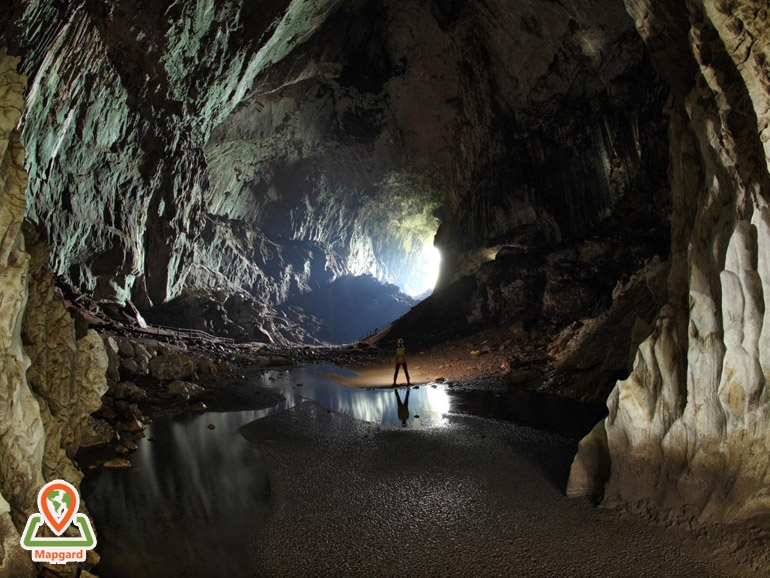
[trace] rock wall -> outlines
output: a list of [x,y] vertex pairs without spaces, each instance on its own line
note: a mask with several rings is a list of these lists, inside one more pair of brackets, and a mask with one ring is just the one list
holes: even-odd
[[0,456],[0,576],[20,578],[37,575],[27,552],[20,548],[19,536],[28,516],[36,510],[37,493],[46,481],[59,477],[77,485],[83,477],[70,460],[76,450],[90,439],[89,414],[99,407],[101,395],[106,391],[107,354],[99,336],[92,330],[76,336],[75,325],[60,300],[54,297],[52,274],[45,265],[48,257],[46,248],[39,245],[26,246],[22,226],[26,204],[27,175],[23,167],[24,152],[16,126],[24,107],[23,91],[25,79],[17,73],[18,58],[6,56],[6,49],[0,49],[0,249]]
[[[309,200],[310,214],[292,207],[291,181],[282,181],[276,194],[285,198],[277,211],[262,211],[267,201],[251,186],[244,196],[236,190],[209,186],[210,175],[221,176],[209,168],[223,155],[202,152],[212,130],[223,123],[244,99],[252,99],[259,77],[313,37],[339,5],[337,1],[263,1],[257,9],[238,1],[210,0],[161,10],[156,4],[140,1],[106,9],[85,1],[63,5],[51,1],[17,4],[17,35],[6,33],[24,55],[23,68],[31,79],[23,128],[30,179],[28,216],[41,225],[45,240],[55,247],[50,260],[55,273],[78,289],[92,294],[97,301],[123,303],[130,299],[144,312],[180,296],[185,288],[231,292],[253,302],[253,310],[242,322],[279,337],[261,317],[261,310],[353,271],[375,272],[380,277],[393,257],[371,243],[367,235],[352,228],[344,192],[330,185],[326,196]],[[265,173],[268,165],[258,154],[246,159],[239,153],[245,146],[225,148],[225,166],[247,173],[256,162]]]
[[568,7],[557,3],[413,3],[394,0],[345,4],[331,16],[309,41],[257,79],[253,94],[213,132],[205,151],[212,177],[206,204],[213,213],[256,223],[270,234],[323,241],[339,252],[352,273],[368,273],[400,284],[419,271],[414,266],[415,256],[441,223],[435,242],[443,251],[442,284],[474,270],[492,248],[507,244],[543,247],[582,237],[615,212],[624,195],[643,196],[648,203],[665,181],[666,126],[661,114],[667,91],[655,74],[631,19],[618,3],[577,2]]
[[608,401],[609,415],[582,443],[573,465],[568,492],[573,495],[603,491],[605,503],[620,502],[706,520],[736,520],[770,513],[769,361],[770,329],[770,144],[770,75],[767,64],[770,53],[770,21],[767,2],[748,0],[651,1],[629,0],[625,2],[661,73],[672,86],[669,135],[671,140],[669,174],[673,192],[672,239],[667,304],[660,310],[653,332],[640,346],[630,377],[618,382]]
[[31,81],[23,128],[30,175],[29,216],[42,224],[55,273],[100,301],[133,301],[144,312],[181,294],[184,288],[245,292],[265,307],[314,286],[307,274],[327,254],[319,282],[328,283],[345,274],[367,274],[403,285],[422,272],[416,257],[442,222],[436,242],[444,250],[444,282],[464,274],[500,244],[547,245],[582,237],[613,213],[624,196],[638,195],[649,201],[663,179],[659,154],[666,133],[660,112],[666,93],[627,14],[617,2],[523,3],[367,1],[275,0],[254,6],[238,0],[204,0],[162,8],[154,2],[135,0],[111,8],[82,0],[65,4],[46,0],[32,3],[14,2],[19,19],[13,37]]
[[506,10],[481,10],[472,18],[458,18],[453,24],[458,58],[462,69],[460,107],[465,118],[456,140],[463,153],[445,202],[445,215],[436,241],[449,258],[441,280],[446,282],[463,272],[465,263],[484,258],[490,248],[504,244],[542,248],[582,238],[614,213],[626,194],[649,200],[665,179],[659,163],[665,144],[665,127],[659,115],[667,93],[652,70],[647,55],[624,10],[618,3],[522,3],[506,6]]
[[[136,302],[144,310],[169,301],[187,290],[218,289],[243,297],[227,310],[228,294],[216,306],[249,319],[246,336],[264,331],[261,309],[351,272],[391,279],[408,274],[418,243],[441,220],[435,243],[444,250],[442,285],[473,284],[461,324],[510,323],[516,312],[570,324],[564,302],[591,317],[593,304],[613,293],[611,282],[597,293],[593,278],[576,269],[592,252],[590,236],[604,235],[598,245],[615,238],[601,226],[623,221],[634,208],[655,206],[670,185],[673,202],[666,302],[638,352],[631,377],[618,383],[609,401],[610,416],[583,445],[572,472],[571,494],[603,488],[606,500],[657,504],[706,518],[735,519],[766,511],[768,366],[768,156],[770,152],[767,5],[758,0],[625,0],[626,12],[618,2],[451,2],[280,0],[259,3],[213,0],[165,5],[137,0],[110,7],[90,2],[15,2],[20,17],[18,46],[31,79],[23,125],[29,160],[28,213],[43,226],[55,272],[99,299]],[[19,191],[7,186],[3,263],[11,297],[4,299],[9,376],[20,375],[27,361],[16,338],[28,257],[21,251]],[[19,143],[9,136],[5,164],[18,161]],[[59,441],[29,451],[61,456]],[[0,423],[29,420],[27,432],[41,426],[26,414]],[[76,428],[64,435],[64,449],[77,440]],[[655,239],[638,250],[647,257],[657,248]],[[644,263],[630,263],[620,275],[632,275]],[[9,503],[22,499],[2,488]],[[530,276],[529,260],[541,259]]]
[[[206,126],[240,89],[241,68],[236,66],[231,78],[216,75],[222,53],[210,46],[210,60],[197,62],[202,69],[215,68],[205,94],[200,86],[197,98],[183,94],[181,62],[189,58],[183,38],[193,43],[208,31],[217,37],[217,30],[226,26],[203,4],[192,30],[174,27],[172,17],[147,8],[126,15],[129,6],[109,10],[87,9],[84,2],[62,6],[49,1],[26,5],[22,18],[25,71],[31,79],[23,128],[30,178],[29,217],[45,226],[47,240],[56,248],[51,258],[54,271],[82,289],[94,293],[96,298],[121,302],[131,297],[144,306],[163,301],[181,291],[194,251],[192,243],[200,225],[201,189],[206,182],[200,139],[205,137]],[[152,51],[167,50],[168,61]]]
[[22,327],[22,340],[30,362],[26,377],[31,390],[40,401],[40,409],[45,431],[45,449],[42,466],[45,479],[63,478],[74,484],[82,480],[82,474],[71,461],[79,447],[90,444],[94,437],[90,415],[101,407],[101,398],[107,389],[106,377],[108,362],[107,354],[99,334],[85,325],[77,325],[56,293],[52,272],[47,265],[51,248],[40,241],[32,227],[25,226],[23,231],[30,256],[29,294]]
[[0,535],[3,547],[0,559],[0,576],[35,576],[35,571],[27,553],[20,548],[18,529],[24,515],[30,513],[36,498],[35,492],[44,484],[41,467],[44,449],[44,432],[38,401],[29,389],[25,374],[30,362],[22,344],[21,333],[22,320],[27,298],[27,280],[30,256],[24,252],[24,241],[21,231],[25,208],[26,173],[23,168],[23,150],[16,124],[23,111],[24,103],[22,92],[25,80],[16,73],[18,59],[7,56],[3,48],[0,52],[0,157],[0,229],[2,233],[0,249],[0,446],[3,459],[0,463]]

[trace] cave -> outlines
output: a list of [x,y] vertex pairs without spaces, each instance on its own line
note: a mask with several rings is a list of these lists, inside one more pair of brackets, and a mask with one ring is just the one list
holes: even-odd
[[[770,7],[761,0],[531,0],[519,3],[481,0],[197,0],[193,2],[12,0],[0,13],[0,577],[479,575],[544,576],[768,576],[770,496],[770,173]],[[42,493],[55,480],[68,484],[96,534],[96,547],[73,562],[55,564],[26,547],[30,520],[49,511]]]

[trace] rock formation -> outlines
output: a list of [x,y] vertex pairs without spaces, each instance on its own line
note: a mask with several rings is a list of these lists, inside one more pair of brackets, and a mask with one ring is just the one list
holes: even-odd
[[652,2],[627,0],[626,4],[658,67],[671,86],[669,174],[673,192],[672,239],[667,302],[658,315],[653,332],[640,346],[631,375],[617,384],[608,401],[610,416],[583,441],[573,466],[568,493],[575,494],[603,491],[605,501],[631,503],[641,507],[666,508],[678,515],[709,520],[735,520],[770,513],[770,448],[768,444],[770,312],[770,272],[769,143],[770,77],[767,66],[770,49],[770,16],[766,2],[747,0],[736,1]]
[[[210,0],[163,9],[142,0],[104,9],[87,2],[17,4],[17,34],[8,36],[24,55],[23,66],[31,80],[23,126],[30,176],[30,217],[39,223],[54,250],[50,263],[58,276],[102,302],[133,303],[151,319],[152,310],[190,292],[211,304],[212,319],[202,321],[236,336],[281,340],[282,330],[273,325],[274,307],[344,276],[368,274],[403,287],[422,271],[416,256],[434,237],[444,253],[442,285],[472,273],[504,244],[544,249],[583,238],[632,196],[648,207],[664,187],[665,131],[661,110],[666,93],[624,8],[615,2],[503,6],[471,1],[454,3],[273,1],[252,9],[238,1]],[[237,295],[238,311],[225,305],[230,295]]]
[[24,516],[30,514],[36,499],[35,491],[45,483],[41,468],[45,439],[38,401],[29,389],[25,374],[30,362],[22,344],[21,333],[22,320],[27,299],[27,283],[29,255],[24,252],[24,241],[21,231],[25,208],[26,174],[23,168],[23,151],[16,125],[25,105],[22,95],[24,80],[16,72],[18,59],[7,56],[4,48],[0,54],[0,157],[3,161],[0,167],[0,227],[3,233],[0,248],[0,323],[2,330],[0,357],[0,444],[3,457],[0,467],[0,532],[3,555],[0,559],[0,572],[4,576],[34,576],[35,570],[27,553],[21,549],[19,529],[24,527]]
[[[402,323],[437,338],[496,327],[538,331],[557,371],[578,372],[597,389],[627,374],[629,352],[638,350],[632,374],[610,396],[610,416],[584,444],[575,466],[571,492],[605,488],[606,499],[685,507],[704,517],[735,518],[761,511],[766,473],[763,442],[766,368],[767,206],[767,7],[756,0],[635,0],[494,2],[460,1],[212,0],[164,5],[144,0],[108,4],[14,1],[13,18],[0,17],[0,40],[12,45],[29,80],[22,123],[28,173],[27,212],[52,248],[50,264],[60,281],[87,293],[111,311],[139,309],[149,320],[191,326],[243,339],[278,341],[316,338],[324,322],[298,307],[346,277],[367,275],[403,286],[420,271],[415,257],[432,238],[444,254],[438,292]],[[22,288],[28,259],[19,249],[21,176],[16,178],[2,257]],[[49,412],[72,426],[41,449],[61,468],[61,449],[77,443],[81,419],[59,413],[54,403]],[[13,337],[25,296],[11,288],[2,319]],[[48,384],[49,369],[42,366],[28,378],[39,395]],[[9,336],[15,373],[23,374],[24,353]],[[10,138],[6,156],[19,162],[19,144]],[[74,396],[90,407],[93,393]],[[79,349],[67,340],[65,358]]]
[[24,152],[16,125],[22,113],[24,78],[17,73],[18,58],[7,56],[4,48],[0,53],[0,237],[0,321],[2,338],[0,342],[0,459],[0,535],[2,542],[0,561],[0,576],[19,578],[37,575],[28,554],[20,547],[19,536],[28,516],[36,510],[37,493],[46,481],[60,477],[78,486],[82,476],[71,460],[77,448],[93,439],[88,416],[101,405],[100,397],[107,389],[106,379],[107,357],[101,339],[92,329],[77,335],[74,321],[54,293],[52,273],[46,267],[48,253],[45,246],[32,244],[26,248],[22,225],[26,204],[27,175],[23,167]]

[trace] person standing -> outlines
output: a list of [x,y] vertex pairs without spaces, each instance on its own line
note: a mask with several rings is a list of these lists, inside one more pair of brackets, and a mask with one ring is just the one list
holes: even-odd
[[411,385],[407,366],[404,342],[403,338],[399,338],[397,342],[395,361],[395,371],[393,381],[393,386],[397,386],[397,377],[401,366],[403,366],[404,373],[407,381],[407,386]]

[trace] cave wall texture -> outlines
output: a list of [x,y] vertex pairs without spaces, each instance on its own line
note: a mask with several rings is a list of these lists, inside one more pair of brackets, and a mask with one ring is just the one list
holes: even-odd
[[369,275],[402,286],[419,272],[417,256],[434,234],[444,256],[441,285],[474,270],[501,246],[547,247],[584,236],[631,198],[646,206],[664,181],[665,129],[661,108],[667,94],[624,7],[618,1],[551,3],[362,1],[273,1],[254,6],[235,1],[205,0],[169,5],[138,1],[114,6],[99,2],[16,2],[16,25],[8,39],[23,56],[22,69],[31,78],[22,128],[30,176],[28,217],[39,224],[53,249],[51,265],[60,278],[101,301],[134,302],[143,313],[179,297],[195,301],[202,289],[253,300],[246,335],[278,333],[261,312],[345,275]]
[[85,328],[78,332],[61,299],[55,297],[52,273],[47,266],[49,249],[37,239],[34,230],[22,232],[26,201],[27,175],[23,167],[24,151],[17,125],[24,108],[23,90],[26,80],[17,72],[18,60],[0,49],[0,456],[0,576],[18,578],[37,575],[28,553],[20,548],[19,537],[28,516],[37,510],[37,493],[44,483],[53,479],[65,479],[77,487],[83,476],[71,459],[79,447],[98,441],[89,415],[101,406],[101,397],[106,390],[107,355],[100,336],[93,330]]
[[671,146],[669,172],[673,195],[671,267],[668,279],[668,303],[660,310],[653,333],[640,346],[630,378],[618,382],[608,401],[609,417],[584,440],[574,463],[568,491],[574,495],[603,489],[605,501],[667,508],[677,514],[709,520],[737,520],[770,512],[770,440],[768,436],[770,315],[768,299],[770,284],[769,146],[770,76],[768,65],[770,22],[766,1],[679,1],[653,2],[627,0],[629,10],[658,67],[673,89],[669,106]]
[[[133,303],[147,315],[213,311],[248,336],[276,340],[293,319],[274,312],[282,303],[351,274],[400,283],[414,274],[415,256],[433,235],[444,256],[438,292],[421,310],[437,333],[524,322],[569,330],[573,358],[607,368],[603,378],[625,369],[629,348],[652,332],[639,348],[631,377],[618,383],[609,400],[610,415],[582,445],[571,477],[570,494],[604,490],[605,500],[656,504],[715,519],[733,519],[767,511],[767,332],[766,328],[768,138],[767,7],[757,1],[643,0],[500,1],[306,0],[158,2],[122,1],[14,1],[12,15],[2,15],[0,41],[21,57],[19,68],[29,79],[23,109],[16,89],[4,131],[10,136],[20,114],[21,137],[6,138],[6,189],[3,276],[10,282],[1,320],[8,331],[4,395],[25,398],[31,410],[0,423],[28,420],[8,430],[29,432],[30,481],[55,471],[58,451],[77,440],[77,425],[58,442],[41,438],[47,415],[31,389],[48,385],[45,368],[24,375],[36,348],[22,348],[20,317],[26,301],[28,254],[44,260],[45,250],[21,251],[20,221],[25,211],[52,248],[48,262],[59,279],[103,302]],[[28,498],[3,485],[2,494],[15,512],[25,513]],[[67,350],[77,360],[89,337],[74,334]],[[602,344],[619,344],[610,364]],[[28,185],[19,169],[23,142]],[[662,298],[653,285],[667,275]],[[91,393],[84,393],[80,409],[90,405]],[[40,281],[40,291],[51,292],[50,281]],[[460,308],[447,295],[462,296]]]

